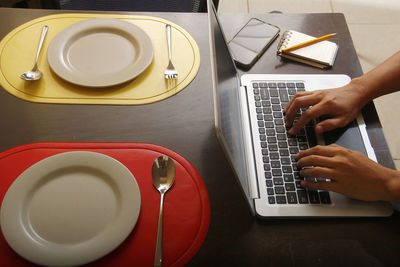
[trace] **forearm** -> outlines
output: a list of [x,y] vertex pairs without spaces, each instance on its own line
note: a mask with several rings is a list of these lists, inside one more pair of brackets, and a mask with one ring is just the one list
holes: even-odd
[[351,85],[358,89],[362,97],[361,101],[365,104],[380,96],[398,91],[400,88],[400,51],[399,51],[382,63],[372,70],[360,77],[352,80]]
[[387,174],[388,176],[385,183],[387,187],[388,191],[387,199],[382,199],[384,200],[388,200],[388,201],[400,203],[400,173],[399,171],[391,170],[387,172]]

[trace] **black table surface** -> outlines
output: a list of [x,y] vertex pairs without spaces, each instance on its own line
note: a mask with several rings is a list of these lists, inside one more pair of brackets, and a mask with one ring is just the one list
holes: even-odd
[[[190,32],[200,47],[202,62],[197,76],[187,88],[172,97],[156,103],[136,106],[43,104],[24,101],[13,96],[4,90],[0,90],[0,151],[24,144],[35,142],[136,142],[153,143],[172,149],[190,161],[199,172],[208,190],[211,208],[211,219],[208,234],[197,255],[189,262],[188,266],[323,266],[400,266],[400,215],[396,212],[390,218],[309,218],[261,220],[252,216],[233,172],[217,140],[214,127],[213,107],[207,14],[195,13],[142,13],[166,18],[180,25]],[[337,42],[340,48],[333,69],[321,70],[281,59],[275,55],[277,40],[248,73],[342,73],[354,78],[363,74],[343,14],[325,14],[221,14],[222,22],[228,40],[250,17],[256,17],[281,27],[281,31],[291,29],[318,36],[333,32],[338,34],[330,40]],[[374,106],[372,102],[363,109],[369,135],[379,162],[388,167],[394,167]],[[0,8],[0,39],[16,27],[34,18],[66,11]]]

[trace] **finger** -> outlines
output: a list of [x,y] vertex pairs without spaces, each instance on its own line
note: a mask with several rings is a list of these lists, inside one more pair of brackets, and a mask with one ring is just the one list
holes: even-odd
[[295,134],[303,128],[307,123],[316,118],[329,113],[329,111],[324,104],[316,104],[304,112],[300,118],[292,127],[289,131],[289,135],[290,134],[294,135]]
[[291,100],[291,105],[286,107],[287,108],[285,113],[286,125],[288,126],[293,124],[294,119],[300,108],[307,107],[314,105],[319,102],[319,98],[315,96],[310,93],[306,95],[297,96]]
[[301,181],[301,186],[306,188],[311,189],[320,190],[333,191],[337,192],[338,190],[338,184],[335,182],[326,182],[322,181],[318,182],[306,181],[302,180],[304,181]]
[[300,151],[296,156],[296,159],[299,160],[304,157],[311,155],[317,155],[327,157],[332,157],[336,155],[337,151],[340,147],[336,145],[333,145],[325,146],[318,145],[304,151]]
[[347,122],[343,117],[339,117],[335,118],[327,119],[317,124],[315,128],[315,132],[319,134],[325,132],[330,131],[344,126],[348,123]]
[[312,168],[307,168],[300,170],[300,176],[308,178],[323,178],[335,180],[334,178],[333,171],[331,168],[321,167],[310,167]]
[[303,157],[297,161],[297,166],[300,168],[314,166],[325,167],[329,168],[333,168],[336,166],[335,162],[332,157],[329,157],[317,155],[312,154],[314,155],[309,155],[305,157]]
[[285,113],[287,113],[288,109],[291,107],[297,98],[312,94],[312,92],[307,91],[305,92],[297,92],[293,97],[288,103],[283,111]]

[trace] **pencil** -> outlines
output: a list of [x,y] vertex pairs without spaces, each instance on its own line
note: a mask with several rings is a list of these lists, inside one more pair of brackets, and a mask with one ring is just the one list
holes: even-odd
[[328,34],[311,40],[295,45],[288,48],[283,49],[281,52],[289,52],[295,50],[311,45],[322,41],[332,37],[333,36],[337,34],[335,33],[331,33],[333,34]]

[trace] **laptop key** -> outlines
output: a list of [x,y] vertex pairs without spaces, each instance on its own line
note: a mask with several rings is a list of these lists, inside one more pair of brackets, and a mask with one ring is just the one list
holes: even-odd
[[287,88],[295,88],[295,83],[291,82],[289,82],[286,84]]
[[331,201],[330,196],[328,191],[319,191],[319,193],[320,199],[322,204],[331,204]]
[[284,165],[290,165],[291,163],[291,161],[289,157],[282,157],[281,160],[281,164]]
[[273,117],[272,114],[267,114],[263,115],[263,117],[264,121],[273,121]]
[[280,168],[281,166],[280,161],[279,161],[273,160],[275,161],[271,161],[271,167],[274,168]]
[[283,195],[278,195],[280,196],[276,196],[276,203],[279,204],[286,204],[286,197]]
[[277,135],[277,139],[280,140],[286,140],[286,135],[281,133],[280,133],[278,134]]
[[287,184],[289,182],[293,182],[294,180],[294,178],[292,174],[284,174],[284,176],[283,174],[284,180]]
[[300,143],[299,146],[300,150],[305,150],[309,148],[308,144],[306,143]]
[[271,169],[271,165],[267,163],[265,163],[264,166],[264,171],[270,171]]
[[298,200],[300,204],[305,204],[309,203],[308,198],[307,191],[303,190],[298,190],[297,192]]
[[267,100],[262,100],[261,103],[262,106],[265,107],[271,107],[271,102]]
[[279,89],[280,88],[286,88],[286,84],[284,83],[277,83]]
[[273,98],[271,98],[271,104],[280,105],[280,101],[279,98],[275,97]]
[[278,176],[282,176],[282,172],[281,169],[272,169],[272,174],[274,177]]
[[318,204],[320,203],[320,199],[319,196],[318,191],[314,190],[308,190],[308,194],[309,198],[311,204]]
[[271,204],[275,204],[276,203],[275,198],[274,196],[269,196],[268,199],[268,203]]
[[275,178],[274,177],[273,182],[275,186],[279,185],[278,186],[280,185],[284,185],[283,179],[281,178]]
[[262,100],[268,100],[269,98],[269,94],[268,90],[264,89],[263,87],[260,91],[260,95]]
[[283,173],[292,173],[292,167],[290,166],[285,165],[281,167],[283,168],[282,169]]
[[279,90],[280,100],[283,102],[287,102],[289,101],[289,97],[287,92],[286,89],[281,89]]
[[271,97],[275,97],[275,98],[279,97],[278,90],[276,89],[271,89],[269,90],[270,94]]
[[275,193],[274,194],[274,189],[272,188],[267,188],[267,194],[270,195],[274,195]]
[[298,153],[299,153],[299,148],[297,147],[289,147],[289,150],[290,154],[295,155]]
[[283,186],[277,186],[273,189],[275,189],[275,193],[278,194],[283,195],[281,194],[285,194],[285,190]]
[[310,147],[316,146],[317,144],[317,139],[314,128],[312,127],[306,127],[306,133]]
[[296,89],[292,88],[289,88],[288,90],[288,94],[291,96],[295,94],[296,93]]
[[275,130],[273,129],[266,129],[267,136],[275,136]]
[[270,154],[270,158],[271,160],[275,160],[279,159],[279,154],[275,152],[271,152]]
[[266,180],[266,186],[269,187],[273,187],[273,182],[270,178],[269,180]]
[[287,192],[286,197],[287,195],[287,200],[289,204],[297,204],[297,196],[295,192]]
[[295,184],[293,183],[285,183],[285,187],[286,191],[295,191],[296,189],[295,188]]
[[281,157],[285,157],[289,156],[289,150],[287,149],[280,149],[279,153]]

